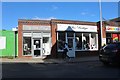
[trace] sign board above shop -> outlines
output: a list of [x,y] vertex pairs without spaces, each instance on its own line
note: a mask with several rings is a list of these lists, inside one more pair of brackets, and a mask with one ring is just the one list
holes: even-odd
[[107,26],[106,27],[106,31],[109,32],[120,32],[120,27]]
[[46,31],[50,31],[50,26],[43,26],[31,25],[23,25],[23,30],[33,30]]
[[57,31],[69,31],[82,32],[97,32],[97,26],[85,25],[80,25],[66,24],[57,24]]

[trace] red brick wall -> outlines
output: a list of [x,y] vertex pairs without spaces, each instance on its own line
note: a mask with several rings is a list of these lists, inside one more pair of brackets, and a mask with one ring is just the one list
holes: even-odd
[[51,53],[52,57],[56,57],[57,52],[56,54],[57,50],[57,39],[56,41],[57,37],[57,31],[56,33],[57,28],[57,24],[53,23],[51,23],[51,32],[52,44]]
[[23,27],[22,23],[18,22],[18,57],[22,57],[22,27]]

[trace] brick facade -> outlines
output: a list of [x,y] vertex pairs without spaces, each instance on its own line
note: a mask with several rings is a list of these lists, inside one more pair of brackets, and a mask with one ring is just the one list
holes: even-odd
[[23,32],[23,25],[31,25],[44,26],[50,26],[50,21],[48,20],[19,20],[18,23],[18,56],[19,58],[23,57],[21,58],[26,57],[30,58],[29,57],[31,58],[33,56],[23,56],[23,46],[22,44],[23,40],[22,42],[23,38],[22,40],[23,36],[22,34]]
[[[23,47],[22,42],[23,38],[22,40],[23,34],[22,36],[23,30],[23,25],[31,25],[46,26],[50,26],[51,28],[51,36],[52,44],[51,53],[51,57],[55,58],[56,56],[57,58],[57,24],[67,24],[82,25],[88,25],[97,26],[98,40],[98,49],[100,49],[101,45],[101,40],[100,25],[100,21],[98,22],[92,22],[78,21],[66,20],[62,20],[52,19],[50,20],[19,20],[18,23],[18,57],[33,57],[31,56],[23,56]],[[106,24],[107,23],[103,22],[102,32],[103,38],[106,38]],[[94,52],[86,51],[87,52],[84,51],[80,52],[75,52],[78,53],[87,53],[83,55],[91,55],[89,54],[93,55],[96,55],[97,53],[98,52]]]

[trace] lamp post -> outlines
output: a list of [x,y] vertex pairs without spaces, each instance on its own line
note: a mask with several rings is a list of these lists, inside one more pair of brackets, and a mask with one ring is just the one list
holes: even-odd
[[99,0],[100,13],[100,29],[101,33],[100,31],[101,35],[101,46],[103,46],[103,41],[102,28],[102,9],[101,0]]

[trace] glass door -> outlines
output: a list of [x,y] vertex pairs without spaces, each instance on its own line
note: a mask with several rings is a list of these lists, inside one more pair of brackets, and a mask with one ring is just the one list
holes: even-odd
[[68,49],[69,49],[67,53],[68,56],[71,57],[75,57],[75,48],[74,41],[75,43],[74,38],[69,38],[68,36],[67,40],[68,44]]
[[39,38],[34,38],[33,41],[33,57],[40,57],[41,55],[41,39]]

